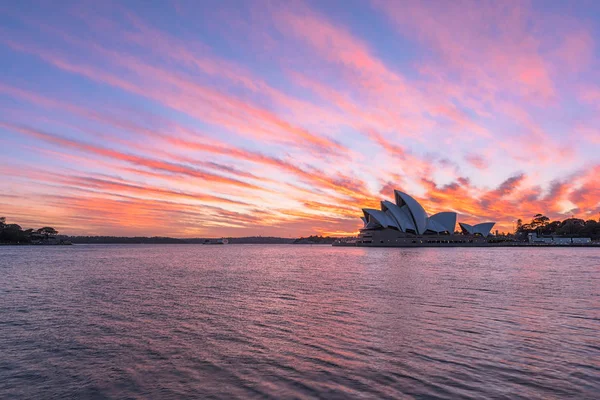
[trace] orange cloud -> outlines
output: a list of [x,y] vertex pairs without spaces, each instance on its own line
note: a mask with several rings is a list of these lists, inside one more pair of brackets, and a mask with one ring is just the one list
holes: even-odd
[[[148,233],[177,235],[279,234],[293,236],[321,233],[355,232],[360,225],[360,207],[377,207],[381,197],[390,198],[393,189],[402,188],[418,197],[430,212],[454,209],[467,221],[498,220],[500,229],[511,229],[512,220],[543,212],[556,219],[568,211],[591,217],[598,209],[598,167],[592,153],[597,140],[594,110],[600,102],[593,68],[597,63],[591,26],[568,17],[540,13],[529,3],[496,4],[470,1],[399,4],[372,0],[382,24],[390,21],[396,33],[373,30],[370,35],[399,35],[380,42],[363,36],[343,18],[331,18],[298,1],[284,7],[276,3],[265,4],[250,25],[239,24],[230,34],[237,42],[225,51],[201,35],[190,39],[164,30],[117,4],[123,21],[87,11],[85,5],[72,12],[78,24],[58,26],[52,18],[16,17],[31,30],[2,27],[2,55],[25,57],[48,73],[68,77],[63,92],[32,75],[19,83],[0,79],[0,103],[8,109],[0,128],[4,150],[0,168],[6,178],[0,185],[0,203],[5,213],[28,223],[62,221],[61,229],[92,233]],[[87,84],[104,88],[91,96],[76,87],[83,77]],[[260,50],[245,36],[262,38]],[[251,59],[235,53],[242,47]],[[48,200],[42,204],[31,200],[38,197]]]

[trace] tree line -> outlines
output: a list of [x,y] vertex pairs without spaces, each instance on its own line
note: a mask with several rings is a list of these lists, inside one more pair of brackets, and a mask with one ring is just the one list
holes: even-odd
[[330,237],[326,237],[315,235],[311,235],[311,236],[304,238],[306,237],[301,237],[293,241],[294,244],[332,244],[334,241],[339,239],[340,238]]
[[[569,218],[562,221],[557,220],[553,221],[543,214],[536,214],[529,223],[523,223],[522,219],[517,220],[515,235],[519,240],[526,240],[529,233],[536,233],[540,236],[545,235],[551,235],[573,237],[589,237],[593,240],[600,240],[600,222],[592,219],[586,220],[575,218]],[[17,244],[42,243],[57,239],[58,231],[52,227],[44,227],[37,229],[23,229],[19,224],[6,224],[6,217],[0,217],[0,244]],[[75,243],[197,243],[205,239],[150,238],[144,237],[128,238],[106,237],[63,237]],[[323,244],[332,242],[335,238],[316,236],[305,238],[293,239],[268,237],[229,238],[230,243],[319,243]]]
[[58,231],[51,227],[44,227],[37,229],[27,229],[23,230],[21,226],[17,224],[6,224],[6,217],[0,217],[0,243],[7,244],[25,244],[48,241],[56,237]]
[[525,239],[529,233],[537,233],[539,236],[544,235],[549,235],[573,237],[589,237],[593,240],[600,240],[600,222],[592,219],[586,220],[575,218],[569,218],[562,221],[552,221],[546,216],[542,214],[536,214],[529,223],[523,223],[522,219],[517,220],[516,235]]

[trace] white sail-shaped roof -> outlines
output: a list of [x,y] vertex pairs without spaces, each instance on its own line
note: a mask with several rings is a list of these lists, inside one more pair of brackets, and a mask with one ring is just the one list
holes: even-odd
[[393,215],[390,210],[387,210],[383,212],[388,216],[389,226],[399,229],[401,228]]
[[404,231],[409,230],[413,230],[411,231],[417,232],[417,229],[414,223],[414,220],[408,207],[409,206],[403,205],[405,206],[399,207],[401,213],[402,223],[404,227]]
[[459,223],[459,227],[460,226],[463,233],[468,234],[472,234],[474,233],[472,225],[464,223]]
[[471,225],[464,223],[459,223],[460,226],[464,233],[473,234],[479,234],[485,237],[489,235],[491,230],[495,224],[494,222],[485,222],[487,223],[482,223],[475,225]]
[[397,229],[404,231],[400,217],[400,212],[399,208],[395,204],[385,200],[381,202],[381,210],[385,212],[391,220],[393,220]]
[[391,227],[397,227],[397,223],[384,212],[379,210],[373,209],[363,209],[364,216],[368,223],[376,222],[384,228]]
[[415,229],[418,234],[422,234],[426,231],[427,223],[428,216],[423,207],[413,198],[405,193],[395,190],[395,199],[396,203],[400,208],[405,205],[407,206],[410,213],[416,229]]
[[430,232],[440,233],[444,232],[448,230],[445,226],[435,220],[430,218],[427,222],[426,231],[432,231]]
[[407,206],[399,207],[395,204],[389,201],[385,200],[381,202],[381,208],[391,215],[397,223],[398,229],[404,232],[408,229],[411,230],[416,231],[412,217],[409,210]]
[[436,232],[441,232],[448,231],[449,233],[453,233],[456,225],[457,218],[457,214],[454,212],[440,212],[429,217],[429,223],[435,222],[435,223],[444,229],[438,230],[430,229]]
[[489,235],[491,230],[495,224],[495,222],[484,222],[486,223],[481,223],[476,225],[473,227],[475,232],[480,234],[485,237]]

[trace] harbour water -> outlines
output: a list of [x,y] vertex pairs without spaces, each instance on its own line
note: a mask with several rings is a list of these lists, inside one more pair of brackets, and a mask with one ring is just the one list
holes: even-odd
[[30,399],[99,398],[175,399],[184,398],[395,398],[600,399],[600,248],[350,248],[292,245],[76,245],[49,247],[0,247],[0,398]]

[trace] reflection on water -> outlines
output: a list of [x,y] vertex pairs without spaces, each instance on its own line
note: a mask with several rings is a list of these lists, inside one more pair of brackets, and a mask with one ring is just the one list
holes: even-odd
[[85,245],[65,247],[0,247],[0,397],[5,398],[208,398],[401,398],[598,398],[600,390],[600,249],[512,249],[500,248],[410,249],[340,248],[321,246]]

